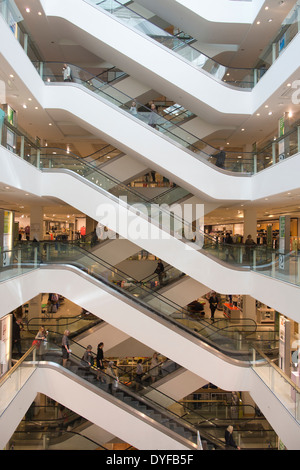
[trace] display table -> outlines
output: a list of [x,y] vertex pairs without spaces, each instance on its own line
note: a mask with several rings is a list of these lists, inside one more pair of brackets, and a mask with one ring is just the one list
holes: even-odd
[[224,303],[223,306],[223,313],[226,318],[230,320],[233,319],[240,319],[241,315],[241,310],[236,306],[232,304],[228,303]]
[[270,308],[258,308],[257,311],[257,323],[274,323],[275,321],[275,310]]

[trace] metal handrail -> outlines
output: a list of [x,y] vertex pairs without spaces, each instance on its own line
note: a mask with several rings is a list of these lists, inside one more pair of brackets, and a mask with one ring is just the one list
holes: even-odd
[[[300,394],[300,388],[292,381],[288,375],[284,373],[284,371],[270,360],[259,348],[255,347],[254,350],[258,352],[267,363],[278,373],[279,373],[284,380],[289,383],[290,386],[295,389],[296,392]],[[260,364],[260,366],[263,366],[263,364]]]
[[0,378],[0,387],[5,383],[7,379],[11,377],[13,374],[27,358],[36,348],[35,344],[34,346],[33,344],[28,350],[17,362],[4,376]]

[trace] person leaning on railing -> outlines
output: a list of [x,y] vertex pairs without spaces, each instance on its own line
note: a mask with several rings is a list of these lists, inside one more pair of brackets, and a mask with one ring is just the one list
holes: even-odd
[[256,246],[256,244],[252,238],[253,237],[249,234],[245,242],[245,250],[246,260],[249,261],[250,261],[252,251],[254,246]]

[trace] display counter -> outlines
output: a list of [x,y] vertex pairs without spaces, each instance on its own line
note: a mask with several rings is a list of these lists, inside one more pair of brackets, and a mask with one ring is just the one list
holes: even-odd
[[225,317],[226,318],[230,320],[233,319],[240,319],[241,317],[241,311],[238,307],[233,304],[228,303],[224,303],[223,306],[223,313]]
[[275,321],[275,310],[270,308],[258,308],[257,311],[257,323],[274,323]]

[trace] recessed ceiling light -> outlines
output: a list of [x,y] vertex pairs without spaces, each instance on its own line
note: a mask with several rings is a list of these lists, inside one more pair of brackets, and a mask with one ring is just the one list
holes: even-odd
[[26,12],[29,13],[30,13],[30,8],[26,8]]
[[38,107],[36,105],[35,109],[38,110]]
[[271,110],[268,114],[268,115],[272,115],[272,111]]
[[23,104],[23,108],[26,109],[27,107],[27,105],[25,104]]
[[14,75],[12,74],[10,74],[10,78],[14,78]]
[[268,21],[268,22],[272,22],[272,18],[271,17]]
[[260,113],[255,114],[258,116],[260,116]]
[[52,123],[49,123],[49,126],[52,126]]
[[42,12],[39,11],[38,14],[40,17],[42,14]]
[[242,127],[241,131],[245,131],[244,127],[243,129]]
[[32,98],[28,98],[28,101],[32,101]]
[[255,24],[259,25],[260,23],[260,21],[256,21],[258,22]]

